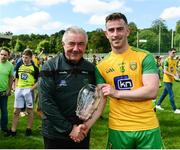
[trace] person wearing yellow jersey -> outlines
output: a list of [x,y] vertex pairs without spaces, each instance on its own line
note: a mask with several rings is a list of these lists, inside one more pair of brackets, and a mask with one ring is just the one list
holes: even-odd
[[43,47],[42,50],[37,56],[37,53],[34,53],[32,57],[32,61],[34,62],[35,66],[39,68],[40,66],[40,60],[42,53],[43,55],[44,49]]
[[32,51],[28,48],[26,49],[25,49],[22,55],[22,63],[17,66],[16,71],[16,83],[15,94],[14,109],[13,120],[11,129],[7,135],[5,136],[16,136],[16,129],[20,113],[22,108],[26,105],[28,119],[27,128],[25,134],[26,136],[30,136],[32,134],[33,116],[33,109],[34,89],[36,88],[37,84],[38,77],[39,71],[37,67],[31,62],[32,60]]
[[104,96],[109,98],[110,103],[109,122],[108,141],[107,148],[110,149],[159,149],[163,147],[160,131],[159,124],[155,113],[153,109],[152,100],[156,98],[158,91],[159,85],[159,81],[156,63],[154,58],[152,54],[147,51],[142,50],[129,46],[128,41],[128,36],[130,32],[128,27],[128,23],[126,17],[121,13],[112,13],[106,17],[106,29],[105,34],[109,41],[111,46],[112,51],[102,60],[97,64],[96,69],[96,81],[101,89]]
[[39,64],[40,64],[39,58],[35,55],[33,55],[32,60],[34,62],[35,66],[39,68]]
[[177,70],[177,62],[174,58],[176,53],[176,50],[177,49],[173,48],[169,50],[168,54],[169,56],[165,59],[164,64],[164,68],[163,73],[164,71],[163,77],[164,87],[165,87],[163,92],[158,102],[157,103],[156,108],[160,110],[164,110],[165,109],[161,107],[161,105],[164,99],[167,95],[168,94],[169,94],[169,98],[171,105],[172,108],[175,114],[180,114],[180,109],[177,109],[176,105],[175,105],[173,89],[172,88],[174,80],[179,78]]

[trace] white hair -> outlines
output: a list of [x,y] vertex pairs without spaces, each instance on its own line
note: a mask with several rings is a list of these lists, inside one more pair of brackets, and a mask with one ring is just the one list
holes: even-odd
[[64,34],[63,33],[62,42],[64,42],[64,44],[67,40],[67,36],[69,33],[82,34],[85,36],[85,41],[86,45],[88,41],[88,36],[84,29],[81,28],[76,26],[72,26],[72,27],[67,28]]

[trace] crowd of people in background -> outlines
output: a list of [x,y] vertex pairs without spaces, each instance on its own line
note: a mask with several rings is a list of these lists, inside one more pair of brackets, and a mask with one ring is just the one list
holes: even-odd
[[[37,82],[39,76],[39,72],[42,68],[42,66],[44,62],[54,57],[52,56],[54,55],[44,55],[42,50],[38,55],[35,53],[29,48],[28,47],[20,54],[11,53],[10,49],[9,49],[5,47],[1,47],[0,52],[0,74],[1,72],[0,79],[1,80],[0,87],[0,99],[1,123],[0,128],[5,134],[5,136],[16,136],[16,128],[19,118],[19,116],[24,117],[24,116],[28,116],[28,120],[26,132],[25,131],[26,136],[30,136],[32,134],[33,116],[33,103],[35,103],[40,118],[42,117],[42,113],[39,107],[38,102],[38,93],[36,89],[37,84],[33,87],[34,82],[34,78]],[[14,109],[13,120],[9,123],[13,125],[12,126],[9,130],[8,126],[8,112],[7,108],[8,104],[8,97],[12,94],[16,95],[15,96]],[[27,81],[27,77],[32,78],[28,80]],[[31,91],[24,91],[28,89]],[[19,89],[24,89],[23,91]],[[32,77],[28,77],[32,75]],[[25,81],[24,83],[22,82]],[[20,90],[19,92],[17,91]],[[31,99],[30,101],[28,100]]]

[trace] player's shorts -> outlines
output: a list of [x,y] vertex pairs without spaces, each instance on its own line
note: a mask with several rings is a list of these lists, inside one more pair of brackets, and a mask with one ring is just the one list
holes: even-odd
[[20,88],[16,88],[15,91],[15,95],[14,108],[24,108],[25,104],[27,108],[33,108],[33,98],[34,100],[33,91],[32,93],[31,88],[26,88],[22,89]]
[[107,149],[161,149],[164,147],[163,144],[161,137],[160,129],[158,128],[154,128],[156,129],[138,131],[119,131],[117,130],[109,129],[109,134],[108,138]]

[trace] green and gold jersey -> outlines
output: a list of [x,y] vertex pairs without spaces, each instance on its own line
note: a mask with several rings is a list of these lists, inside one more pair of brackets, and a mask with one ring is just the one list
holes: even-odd
[[[177,68],[176,64],[177,66],[177,61],[176,60],[169,57],[165,59],[164,64],[164,69],[165,69],[169,72],[175,75],[176,75],[176,66]],[[163,78],[163,82],[171,82],[171,84],[174,80],[174,77],[170,75],[164,73]]]
[[19,88],[31,88],[35,83],[35,76],[34,78],[35,71],[33,65],[26,65],[22,64],[18,69],[17,75],[16,78],[18,79],[17,86]]
[[[96,68],[96,76],[97,84],[106,83],[111,84],[117,90],[134,90],[139,88],[143,86],[142,78],[142,74],[146,74],[157,73],[157,68],[154,57],[149,52],[134,48],[130,47],[125,53],[121,54],[115,54],[114,52],[110,52],[102,61],[100,61]],[[152,103],[152,99],[148,100],[140,101],[129,101],[121,99],[117,99],[110,97],[110,102],[109,123],[109,127],[114,130],[131,131],[146,130],[155,128],[159,126],[158,121],[154,112]]]

